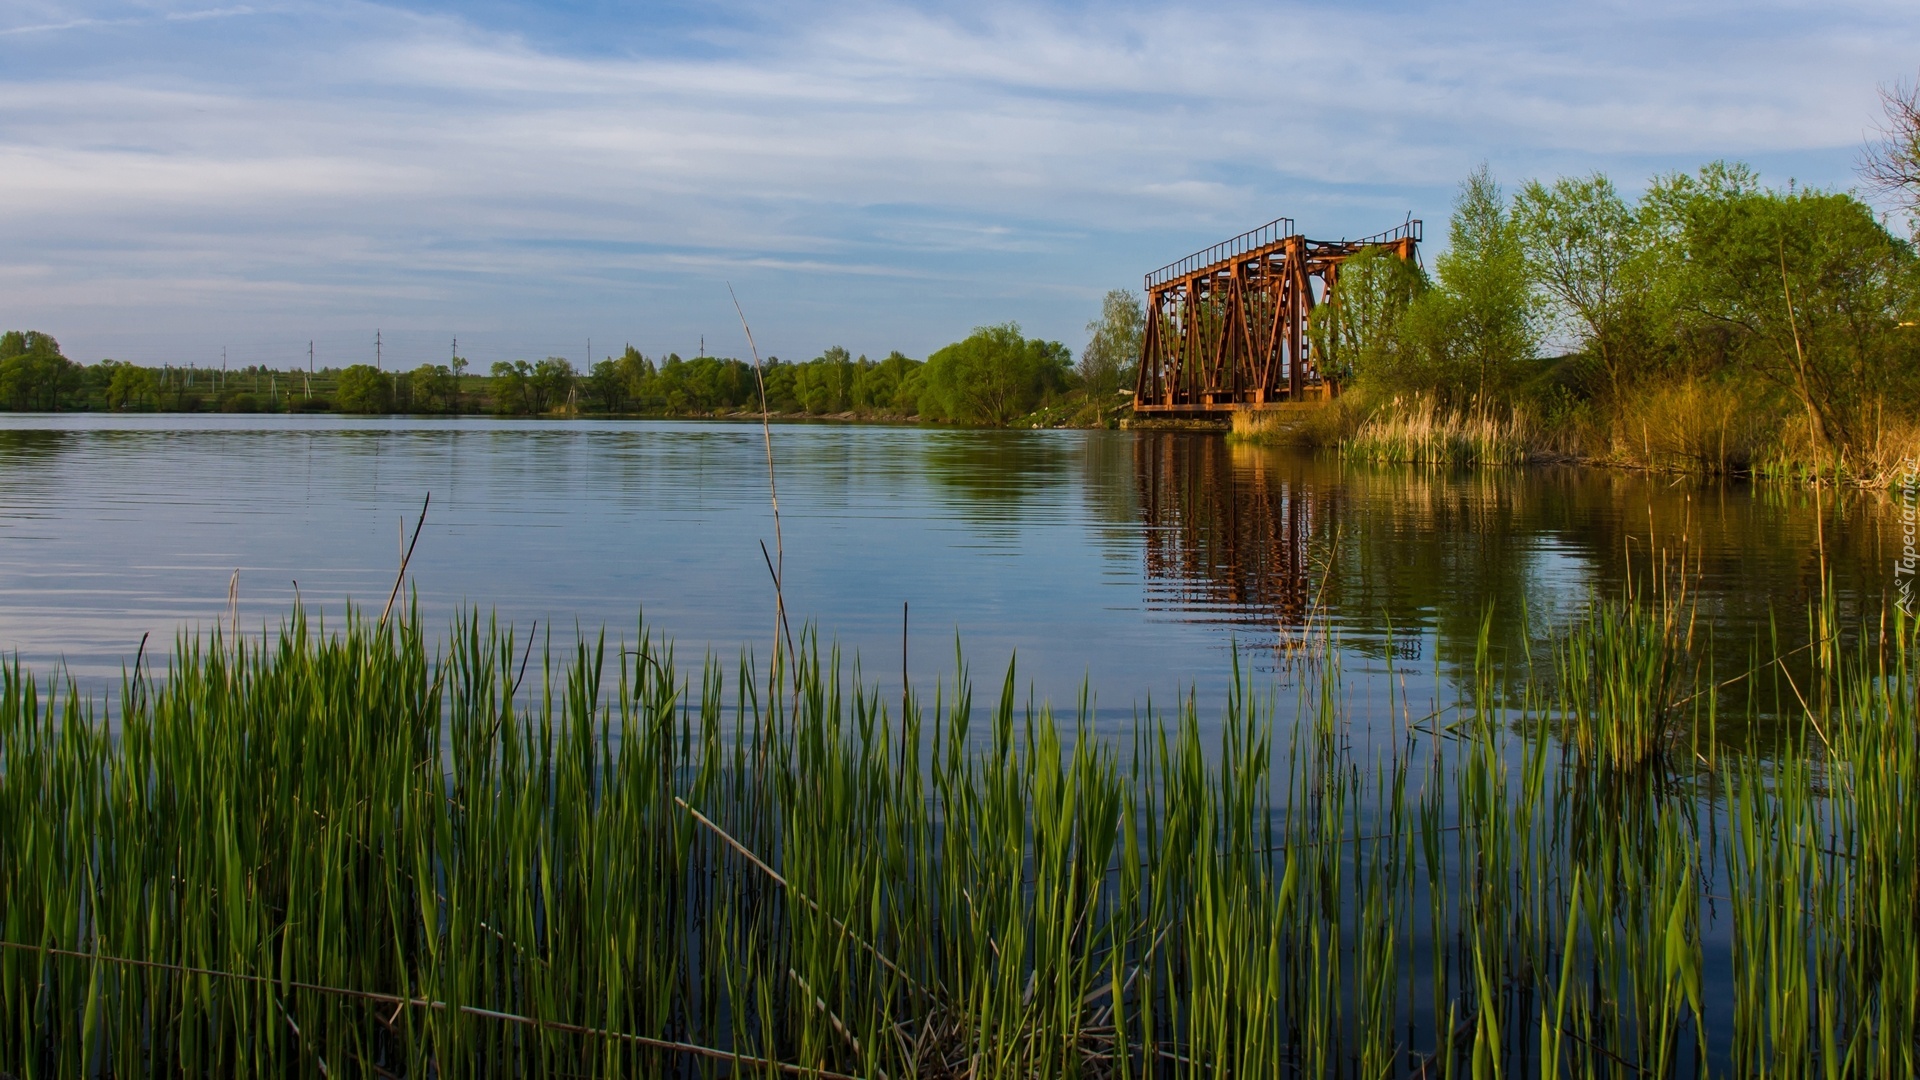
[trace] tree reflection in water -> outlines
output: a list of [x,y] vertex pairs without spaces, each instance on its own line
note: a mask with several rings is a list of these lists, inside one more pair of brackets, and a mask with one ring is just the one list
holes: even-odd
[[[1424,656],[1450,679],[1470,668],[1484,628],[1488,647],[1511,662],[1550,673],[1549,644],[1597,597],[1616,597],[1660,572],[1685,585],[1701,651],[1711,641],[1719,672],[1738,673],[1753,659],[1788,653],[1810,640],[1806,605],[1821,595],[1823,566],[1842,627],[1875,626],[1889,601],[1898,526],[1883,496],[1569,467],[1462,470],[1372,467],[1341,462],[1337,457],[1230,444],[1216,435],[1142,431],[1132,442],[1132,466],[1149,608],[1181,618],[1249,629],[1241,644],[1264,650],[1326,629],[1348,657],[1403,661]],[[1756,680],[1725,691],[1730,712],[1745,711],[1748,692],[1760,692],[1756,714],[1773,712],[1775,689]]]

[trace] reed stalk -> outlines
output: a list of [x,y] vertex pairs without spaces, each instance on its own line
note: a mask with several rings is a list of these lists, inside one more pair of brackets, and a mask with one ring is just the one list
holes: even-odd
[[759,680],[750,661],[685,668],[641,626],[631,647],[591,637],[531,663],[527,637],[471,614],[431,647],[415,613],[323,627],[296,608],[274,634],[181,636],[163,675],[135,666],[108,710],[59,676],[41,681],[15,661],[0,671],[0,1070],[19,1077],[166,1075],[805,1075],[874,1077],[1912,1075],[1920,1037],[1920,800],[1912,626],[1895,615],[1887,640],[1828,649],[1786,756],[1640,754],[1678,722],[1710,722],[1718,695],[1656,722],[1655,705],[1685,688],[1659,674],[1659,603],[1644,596],[1559,631],[1560,676],[1509,670],[1483,636],[1446,727],[1416,728],[1382,751],[1354,750],[1336,653],[1287,698],[1238,671],[1223,716],[1147,711],[1131,734],[1097,733],[1086,705],[1064,714],[1023,700],[1014,671],[978,706],[964,678],[899,716],[810,633],[796,639],[792,696]]

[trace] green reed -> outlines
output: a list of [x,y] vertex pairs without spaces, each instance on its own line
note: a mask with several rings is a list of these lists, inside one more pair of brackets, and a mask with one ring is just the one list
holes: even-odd
[[1010,670],[994,703],[977,706],[965,677],[896,709],[812,641],[791,670],[705,662],[687,674],[643,628],[630,647],[590,639],[560,651],[471,616],[431,649],[416,618],[322,629],[297,610],[274,634],[181,638],[166,672],[130,672],[109,722],[69,685],[9,666],[0,678],[0,1069],[19,1077],[177,1075],[836,1075],[861,1077],[1912,1075],[1920,1041],[1920,809],[1912,628],[1903,622],[1821,655],[1787,754],[1772,761],[1677,749],[1684,724],[1711,730],[1718,697],[1665,651],[1676,639],[1655,602],[1597,610],[1556,637],[1552,671],[1510,666],[1483,637],[1455,702],[1422,721],[1396,700],[1393,729],[1357,742],[1336,655],[1285,696],[1237,671],[1223,716],[1204,725],[1192,704],[1115,731],[1023,701]]

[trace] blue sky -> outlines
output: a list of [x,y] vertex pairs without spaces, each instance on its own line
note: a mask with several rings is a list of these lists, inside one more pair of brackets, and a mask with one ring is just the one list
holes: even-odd
[[804,359],[838,343],[858,353],[923,355],[979,324],[1008,320],[1079,349],[1102,294],[1192,250],[1284,214],[1313,236],[1365,235],[1416,214],[1439,227],[1457,181],[1484,159],[1503,182],[1603,170],[1632,190],[1652,174],[1725,156],[1753,162],[1770,181],[1850,188],[1857,153],[1879,119],[1877,86],[1920,75],[1920,16],[1912,1],[1521,3],[993,3],[696,4],[0,2],[0,325],[53,332],[73,358],[159,362],[304,364],[309,339],[323,364],[371,359],[377,328],[390,366],[444,358],[455,335],[474,360],[616,351],[744,352],[725,283],[739,292],[763,351]]

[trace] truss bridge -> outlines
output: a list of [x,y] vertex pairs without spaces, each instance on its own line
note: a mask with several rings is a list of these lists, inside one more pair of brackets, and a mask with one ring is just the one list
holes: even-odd
[[1403,259],[1416,258],[1423,223],[1415,218],[1394,229],[1358,240],[1312,240],[1295,232],[1293,219],[1281,218],[1146,275],[1147,319],[1134,396],[1135,414],[1150,416],[1217,416],[1245,410],[1281,409],[1323,403],[1339,393],[1338,379],[1320,371],[1309,331],[1314,311],[1336,297],[1340,268],[1348,259],[1371,248],[1387,248]]

